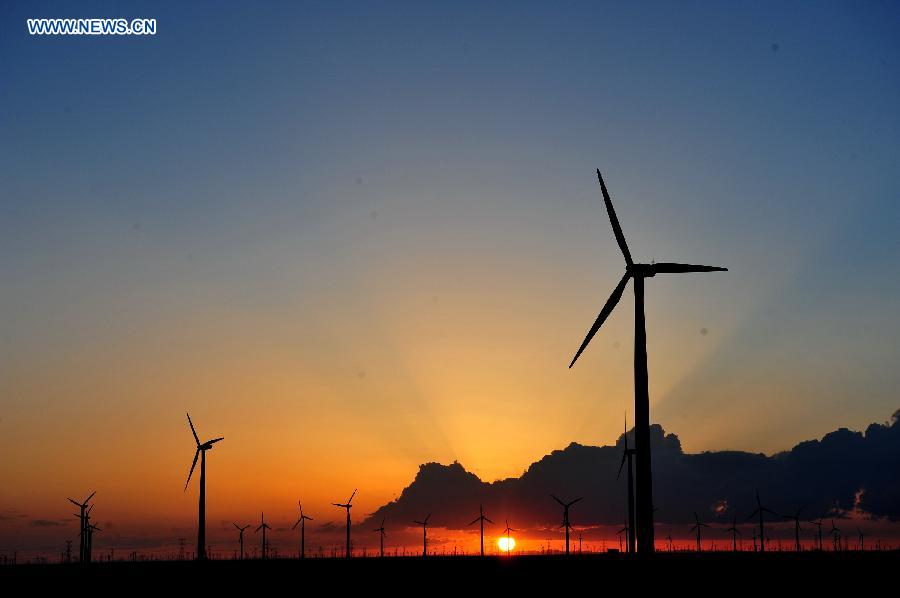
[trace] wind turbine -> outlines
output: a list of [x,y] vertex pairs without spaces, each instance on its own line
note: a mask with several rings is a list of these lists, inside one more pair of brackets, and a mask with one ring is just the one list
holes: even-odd
[[249,524],[242,527],[237,524],[233,522],[234,527],[239,530],[240,557],[240,561],[244,559],[244,531],[251,526]]
[[710,526],[700,521],[696,512],[694,512],[695,521],[695,525],[691,528],[691,532],[696,530],[696,535],[697,551],[700,552],[702,551],[701,540],[701,528],[705,527],[709,528]]
[[80,530],[79,537],[80,541],[79,552],[79,562],[85,562],[85,552],[87,536],[86,522],[85,515],[88,504],[91,499],[96,493],[94,490],[81,504],[72,498],[66,498],[80,509],[80,514],[77,515],[80,521]]
[[423,558],[427,556],[427,525],[431,514],[428,514],[423,521],[414,521],[414,523],[422,526],[423,530]]
[[199,512],[198,535],[197,560],[206,560],[205,525],[205,505],[206,485],[205,468],[206,451],[211,449],[215,443],[223,440],[223,436],[201,443],[188,413],[187,416],[192,433],[196,443],[196,449],[192,464],[185,486],[184,491],[186,491],[199,456],[201,461],[199,504]]
[[733,515],[733,521],[732,526],[725,530],[732,532],[733,540],[733,552],[737,552],[737,536],[742,533],[740,531],[736,526],[736,515]]
[[268,545],[266,541],[266,531],[272,528],[266,524],[264,520],[264,513],[261,512],[261,524],[256,528],[255,533],[257,533],[262,529],[262,559],[266,561],[268,549]]
[[765,551],[766,538],[764,528],[764,513],[768,513],[775,516],[779,515],[771,510],[762,506],[760,500],[758,491],[756,491],[756,495],[757,509],[746,518],[749,520],[758,514],[759,522],[759,550],[761,553]]
[[840,549],[840,530],[836,526],[832,518],[832,526],[830,532],[833,538],[833,544],[835,553]]
[[823,517],[821,517],[817,520],[807,522],[817,526],[817,530],[818,550],[823,552],[823,538],[822,533]]
[[619,549],[621,553],[622,545],[621,543],[622,539],[622,533],[626,534],[626,550],[628,549],[627,542],[627,536],[629,529],[629,525],[627,520],[626,520],[623,528],[617,531],[617,535],[619,538]]
[[627,412],[625,418],[625,426],[623,438],[624,442],[624,448],[619,470],[616,477],[617,481],[621,475],[622,469],[627,460],[628,469],[627,472],[627,492],[628,532],[626,538],[626,542],[627,552],[631,553],[635,552],[635,521],[634,498],[634,491],[633,470],[632,457],[635,453],[635,449],[628,449],[627,428]]
[[569,547],[570,541],[570,531],[571,527],[569,517],[569,510],[571,506],[583,499],[583,497],[580,497],[567,503],[564,502],[554,495],[550,494],[552,498],[563,507],[563,522],[561,526],[565,528],[565,553],[568,557],[570,553]]
[[87,555],[87,561],[89,564],[92,560],[92,549],[93,533],[96,531],[102,531],[102,529],[95,525],[89,523],[87,526],[87,547],[86,551]]
[[351,558],[350,532],[350,527],[351,523],[350,510],[352,507],[352,501],[357,491],[355,488],[351,496],[345,504],[336,503],[332,503],[334,506],[346,509],[346,545],[345,558]]
[[515,529],[510,527],[508,519],[506,519],[506,527],[504,531],[506,538],[507,556],[511,556],[512,548],[510,541],[510,532],[519,531]]
[[380,557],[384,557],[384,538],[386,535],[385,526],[384,528],[385,521],[384,517],[382,521],[380,527],[372,531],[380,533]]
[[483,504],[480,504],[480,513],[478,517],[468,524],[472,525],[477,522],[480,522],[480,553],[483,558],[485,554],[484,549],[484,522],[486,521],[492,524],[494,523],[493,521],[484,515]]
[[865,535],[861,529],[857,528],[859,540],[859,548],[860,552],[865,550],[864,545],[864,539]]
[[784,518],[793,520],[795,525],[795,552],[801,552],[800,534],[802,530],[800,523],[800,513],[804,510],[805,506],[801,506],[794,515],[782,515]]
[[300,516],[291,529],[293,530],[299,525],[301,530],[300,539],[300,557],[301,559],[305,558],[305,521],[314,519],[308,516],[303,513],[301,501],[298,501],[298,505],[300,510]]
[[646,264],[634,263],[605,184],[598,168],[597,174],[605,204],[615,237],[626,263],[625,274],[613,291],[585,338],[569,366],[570,369],[599,329],[617,305],[630,278],[634,280],[635,308],[634,374],[635,384],[635,447],[637,459],[636,478],[636,521],[638,549],[641,553],[652,553],[654,549],[654,539],[649,406],[649,392],[644,305],[644,280],[663,273],[679,273],[725,271],[722,267],[662,262]]

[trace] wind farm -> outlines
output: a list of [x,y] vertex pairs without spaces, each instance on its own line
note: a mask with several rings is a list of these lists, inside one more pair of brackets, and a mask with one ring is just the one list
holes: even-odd
[[893,573],[900,556],[900,269],[900,108],[900,3],[786,2],[737,3],[495,2],[157,2],[120,6],[94,0],[11,1],[0,16],[3,109],[0,114],[0,585],[9,594],[256,594],[280,589],[337,594],[676,592],[732,591],[748,578],[760,592],[864,592]]

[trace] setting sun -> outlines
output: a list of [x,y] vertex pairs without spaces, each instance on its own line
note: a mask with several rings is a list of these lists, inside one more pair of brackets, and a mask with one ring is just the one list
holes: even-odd
[[499,548],[503,552],[509,552],[513,550],[516,546],[516,542],[514,538],[505,536],[498,539],[497,543]]

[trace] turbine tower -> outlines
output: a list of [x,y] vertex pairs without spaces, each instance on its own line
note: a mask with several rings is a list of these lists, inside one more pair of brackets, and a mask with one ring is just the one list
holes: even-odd
[[268,545],[266,539],[266,531],[272,528],[266,524],[264,518],[264,513],[261,513],[261,524],[256,528],[255,533],[257,533],[262,529],[262,559],[265,560],[267,559]]
[[233,522],[234,527],[238,529],[239,531],[240,556],[240,560],[244,560],[244,531],[251,526],[249,524],[242,527],[237,524],[238,523]]
[[295,529],[299,524],[300,528],[300,557],[301,559],[305,558],[305,521],[314,519],[306,515],[303,512],[301,501],[298,501],[298,505],[300,510],[300,516],[291,529]]
[[374,532],[378,532],[380,535],[380,557],[384,557],[384,539],[386,535],[385,526],[384,528],[385,521],[384,517],[382,521],[380,527],[373,530]]
[[823,551],[823,537],[822,533],[823,517],[821,517],[817,520],[807,522],[817,526],[817,542],[819,551]]
[[423,521],[414,521],[414,523],[422,526],[423,530],[423,558],[427,557],[427,525],[431,514],[428,514]]
[[352,507],[352,501],[357,491],[355,488],[347,502],[343,504],[339,503],[332,503],[334,506],[346,509],[346,541],[345,558],[351,558],[350,529],[351,521],[350,510]]
[[764,512],[778,517],[778,514],[771,510],[762,506],[760,500],[758,491],[756,491],[756,495],[757,509],[747,517],[748,520],[758,515],[759,521],[759,550],[761,553],[765,552],[765,548],[766,538],[764,528]]
[[621,475],[622,470],[627,460],[627,494],[628,532],[626,536],[626,547],[628,553],[635,553],[635,525],[634,492],[633,467],[632,459],[636,450],[628,448],[627,429],[627,412],[625,418],[625,427],[623,436],[624,444],[624,448],[622,458],[616,479],[618,480]]
[[700,521],[698,516],[696,512],[694,512],[695,521],[695,525],[691,529],[691,531],[696,531],[696,538],[697,552],[702,552],[701,539],[701,528],[704,527],[709,528],[710,526]]
[[80,524],[79,539],[79,562],[85,562],[85,552],[87,536],[86,519],[86,512],[90,499],[97,493],[94,491],[81,503],[78,502],[71,498],[66,498],[80,509],[80,514],[75,515],[79,517]]
[[472,525],[477,522],[480,522],[480,553],[483,558],[485,556],[484,545],[484,522],[486,521],[492,524],[494,523],[493,521],[484,515],[483,504],[480,504],[480,513],[478,517],[468,524]]
[[196,449],[192,464],[184,489],[186,491],[199,456],[201,461],[200,481],[199,504],[198,542],[197,549],[197,560],[206,560],[205,525],[205,510],[206,480],[205,471],[206,451],[211,449],[215,443],[224,439],[220,437],[201,443],[188,413],[187,416],[192,433],[196,443]]
[[630,278],[634,280],[635,308],[634,373],[635,387],[635,449],[637,458],[636,475],[636,526],[638,551],[647,554],[654,552],[654,538],[649,405],[649,393],[644,306],[644,280],[663,273],[679,273],[725,271],[727,268],[700,265],[673,263],[660,263],[640,264],[633,261],[607,189],[598,168],[597,174],[605,204],[615,237],[626,262],[626,272],[610,296],[585,338],[569,366],[571,368],[604,322],[616,307]]
[[569,547],[570,541],[570,530],[571,528],[569,516],[569,510],[571,506],[583,499],[583,497],[580,497],[567,503],[564,502],[551,493],[551,497],[559,504],[563,507],[563,522],[561,526],[565,528],[565,553],[568,557],[570,553]]

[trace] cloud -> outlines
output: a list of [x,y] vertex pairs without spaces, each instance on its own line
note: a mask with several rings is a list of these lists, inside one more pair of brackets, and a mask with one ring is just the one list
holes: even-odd
[[61,527],[69,525],[70,523],[69,519],[59,520],[35,519],[30,521],[29,525],[33,527]]
[[[759,492],[763,505],[779,513],[794,513],[803,505],[803,517],[810,519],[825,515],[840,517],[850,512],[863,512],[873,518],[900,519],[900,423],[900,409],[887,424],[871,424],[863,433],[841,428],[819,439],[802,442],[791,450],[773,455],[732,451],[685,454],[676,434],[667,434],[658,424],[651,427],[656,520],[661,523],[690,523],[695,511],[709,521],[730,522],[733,516],[743,521],[755,508],[755,491]],[[431,525],[453,529],[476,529],[468,525],[478,514],[479,503],[484,505],[486,515],[502,526],[507,516],[514,527],[544,527],[561,520],[562,512],[550,496],[551,492],[566,501],[581,497],[585,499],[572,507],[571,518],[574,526],[613,525],[623,522],[626,509],[624,477],[615,480],[622,458],[623,436],[612,446],[585,446],[573,443],[534,462],[520,477],[486,483],[457,462],[450,464],[428,463],[421,465],[415,478],[398,498],[374,511],[360,527],[385,519],[411,526],[411,522],[432,512]],[[629,445],[633,447],[633,430],[628,433]]]

